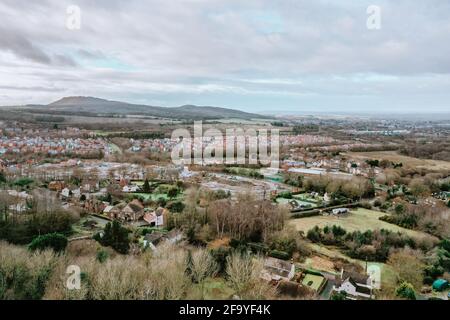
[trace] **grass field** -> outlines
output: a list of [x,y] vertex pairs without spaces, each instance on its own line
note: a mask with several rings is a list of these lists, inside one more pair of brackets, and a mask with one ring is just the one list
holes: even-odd
[[361,231],[363,232],[368,230],[383,229],[389,230],[395,232],[400,232],[405,233],[412,237],[419,238],[426,236],[426,234],[418,231],[410,230],[379,220],[380,217],[386,214],[384,213],[363,208],[359,208],[351,211],[348,215],[339,217],[333,216],[316,216],[291,220],[290,223],[299,231],[306,232],[316,226],[322,227],[336,225],[340,226],[349,232],[357,231]]
[[310,274],[306,274],[302,282],[303,285],[309,287],[315,291],[319,291],[320,288],[325,280],[326,279],[322,276]]
[[405,166],[416,167],[420,167],[432,170],[450,170],[450,161],[445,161],[426,159],[420,159],[407,156],[399,154],[395,151],[374,151],[372,152],[350,152],[345,155],[349,156],[349,157],[358,159],[363,160],[371,159],[384,160],[392,161],[397,163],[401,162]]
[[208,278],[203,285],[203,286],[199,284],[195,284],[191,286],[187,294],[187,299],[198,300],[204,299],[205,300],[226,300],[231,298],[234,293],[234,291],[227,285],[223,279],[215,278]]

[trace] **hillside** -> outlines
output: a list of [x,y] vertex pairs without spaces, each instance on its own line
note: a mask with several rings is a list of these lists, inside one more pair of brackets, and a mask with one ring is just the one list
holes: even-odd
[[54,114],[113,115],[138,115],[162,118],[189,120],[212,119],[228,119],[232,118],[241,119],[255,119],[268,118],[261,115],[249,113],[237,110],[217,107],[205,106],[186,105],[178,107],[164,107],[134,104],[117,101],[113,101],[92,97],[66,97],[47,105],[36,105],[30,106],[35,111],[46,112]]

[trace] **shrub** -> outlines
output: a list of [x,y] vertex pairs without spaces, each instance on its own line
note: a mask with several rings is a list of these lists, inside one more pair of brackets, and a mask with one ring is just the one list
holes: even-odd
[[0,300],[38,300],[42,298],[44,294],[50,277],[57,259],[54,253],[49,250],[32,253],[23,248],[8,244],[0,241]]
[[118,252],[122,254],[128,253],[130,245],[129,235],[130,231],[126,228],[121,226],[118,221],[114,221],[111,223],[107,223],[104,230],[103,235],[97,234],[94,237],[94,239],[104,246],[110,246]]
[[411,300],[416,300],[416,296],[415,291],[413,287],[410,283],[404,282],[402,282],[398,288],[396,290],[396,295],[399,297]]
[[372,209],[372,204],[371,206],[370,202],[369,202],[363,201],[365,202],[361,202],[360,205],[362,208],[368,209]]
[[311,211],[295,213],[291,215],[291,218],[295,219],[300,218],[304,218],[308,217],[317,216],[321,213],[320,212],[319,210],[313,210]]
[[67,237],[61,234],[57,233],[50,233],[52,234],[47,234],[34,238],[32,242],[29,244],[28,249],[32,251],[43,250],[49,248],[53,249],[55,252],[59,252],[64,251],[68,243]]
[[381,207],[383,203],[382,202],[380,199],[376,199],[374,202],[374,207]]
[[175,202],[170,202],[167,206],[167,210],[168,208],[171,212],[178,213],[179,213],[183,211],[185,207],[184,203],[180,201],[173,201]]
[[283,251],[273,250],[271,252],[270,250],[269,256],[273,257],[274,258],[285,260],[289,260],[291,257],[292,256],[288,253]]
[[96,257],[97,261],[99,261],[101,263],[105,262],[108,259],[109,255],[107,251],[101,249],[97,252]]

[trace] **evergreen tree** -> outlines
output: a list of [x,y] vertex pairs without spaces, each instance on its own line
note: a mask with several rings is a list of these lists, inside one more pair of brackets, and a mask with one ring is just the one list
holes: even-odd
[[97,234],[94,238],[104,246],[110,246],[118,252],[122,254],[128,253],[130,246],[130,241],[128,235],[130,231],[126,228],[121,226],[119,222],[115,220],[111,223],[107,223],[103,233],[103,237]]
[[142,188],[144,193],[151,193],[151,187],[148,179],[146,179],[144,183]]

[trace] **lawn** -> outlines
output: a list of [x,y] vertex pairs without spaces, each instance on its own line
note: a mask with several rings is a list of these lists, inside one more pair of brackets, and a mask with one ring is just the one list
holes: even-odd
[[203,286],[200,284],[196,284],[191,286],[187,294],[187,299],[198,300],[204,299],[205,300],[227,300],[231,298],[234,292],[226,283],[224,279],[218,278],[210,278],[205,280]]
[[338,217],[334,216],[318,216],[294,219],[289,222],[299,231],[307,232],[315,226],[321,227],[337,225],[343,227],[347,232],[359,231],[363,232],[368,230],[383,229],[389,230],[395,232],[401,232],[415,238],[421,238],[428,235],[422,232],[407,229],[379,220],[380,217],[385,215],[385,213],[361,208],[352,211],[347,215]]
[[310,287],[312,289],[317,292],[320,288],[325,280],[326,279],[322,276],[310,274],[306,274],[302,282],[303,285],[306,286]]

